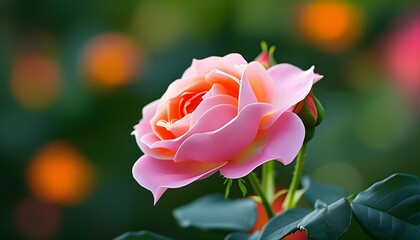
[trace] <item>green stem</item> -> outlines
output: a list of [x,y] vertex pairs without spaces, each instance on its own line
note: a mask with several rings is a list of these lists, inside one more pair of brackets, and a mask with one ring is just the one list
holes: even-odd
[[255,173],[253,172],[251,172],[248,176],[249,181],[254,191],[261,199],[263,205],[267,213],[268,218],[272,218],[275,215],[273,210],[264,193],[260,185],[257,177]]
[[275,188],[275,176],[274,171],[275,167],[275,163],[274,161],[270,161],[263,164],[262,169],[262,182],[261,186],[264,193],[270,203],[274,200]]
[[297,189],[301,180],[303,167],[306,154],[306,151],[307,143],[305,142],[299,152],[296,161],[296,163],[293,175],[292,181],[289,188],[288,193],[284,201],[284,206],[283,204],[284,209],[288,209],[296,207],[295,206],[294,196]]

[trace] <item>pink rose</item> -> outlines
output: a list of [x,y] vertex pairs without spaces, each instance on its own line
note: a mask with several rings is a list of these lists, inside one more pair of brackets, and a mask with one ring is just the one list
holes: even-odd
[[313,72],[313,67],[306,71],[289,64],[280,64],[273,66],[267,70],[258,62],[247,63],[240,54],[230,54],[223,57],[210,57],[200,60],[194,60],[191,67],[186,70],[181,78],[173,82],[161,98],[143,107],[143,117],[133,131],[138,145],[144,153],[133,166],[133,175],[139,184],[152,192],[156,203],[168,188],[178,188],[207,177],[218,171],[226,178],[234,179],[244,177],[257,167],[270,160],[275,159],[286,165],[292,162],[302,145],[306,131],[299,117],[291,111],[293,106],[305,98],[310,91],[313,83],[323,77]]

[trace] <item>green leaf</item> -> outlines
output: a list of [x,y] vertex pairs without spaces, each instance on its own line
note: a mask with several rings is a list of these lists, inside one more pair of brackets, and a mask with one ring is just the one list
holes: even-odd
[[225,194],[225,198],[228,198],[230,191],[230,189],[232,185],[233,179],[226,179],[223,184],[224,185],[226,184]]
[[352,216],[351,211],[350,205],[346,199],[343,198],[329,205],[317,204],[317,209],[305,217],[299,224],[299,228],[305,228],[307,231],[310,238],[314,240],[319,239],[338,239],[347,229],[350,225]]
[[148,231],[143,230],[141,231],[136,231],[138,232],[130,231],[132,232],[127,232],[113,239],[116,240],[172,240],[171,238],[165,237],[155,233]]
[[261,233],[258,230],[251,235],[246,234],[241,232],[235,232],[228,235],[223,239],[225,240],[259,240],[260,238]]
[[238,178],[238,184],[241,191],[243,195],[244,198],[247,193],[247,188],[245,184],[245,180],[244,180],[240,178],[239,180]]
[[346,190],[338,187],[319,183],[313,180],[310,177],[306,176],[302,178],[302,185],[304,189],[306,189],[304,196],[313,204],[318,200],[320,200],[325,203],[330,204],[342,198],[347,197],[347,193]]
[[374,184],[364,191],[358,194],[351,204],[354,213],[361,226],[372,236],[378,239],[420,239],[420,178],[418,177],[406,174],[395,174]]
[[306,229],[307,232],[310,239],[338,239],[347,229],[351,221],[351,211],[350,206],[346,199],[343,198],[329,205],[325,205],[325,203],[320,202],[316,203],[317,209],[312,211],[297,208],[288,210],[270,220],[263,229],[261,239],[266,240],[280,239],[293,232],[299,229]]
[[257,216],[256,207],[256,203],[250,199],[245,198],[243,199],[237,199],[233,200],[224,198],[222,194],[214,194],[212,195],[204,196],[186,205],[175,209],[173,213],[178,223],[182,227],[195,227],[204,230],[214,229],[227,230],[247,231],[254,226]]
[[297,230],[298,225],[301,220],[311,212],[310,210],[298,208],[293,208],[287,210],[280,214],[272,218],[263,228],[261,236],[261,240],[281,239],[287,235]]

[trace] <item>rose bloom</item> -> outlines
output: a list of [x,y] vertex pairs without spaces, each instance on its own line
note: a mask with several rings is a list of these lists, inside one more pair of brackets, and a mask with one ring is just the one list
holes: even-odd
[[265,162],[275,159],[286,165],[292,162],[303,144],[305,129],[301,120],[292,110],[295,105],[306,97],[315,82],[323,77],[313,72],[314,66],[305,72],[291,64],[278,64],[266,69],[258,62],[248,63],[240,54],[230,54],[223,57],[210,57],[200,60],[193,60],[192,65],[186,70],[181,78],[173,82],[161,98],[143,107],[143,118],[135,127],[133,133],[140,148],[144,153],[133,166],[133,175],[139,184],[153,193],[155,204],[168,188],[179,188],[198,180],[206,178],[218,171],[226,178],[235,179],[243,177]]

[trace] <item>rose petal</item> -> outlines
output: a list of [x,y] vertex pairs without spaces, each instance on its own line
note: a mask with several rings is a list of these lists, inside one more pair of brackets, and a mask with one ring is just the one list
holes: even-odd
[[[219,105],[226,104],[231,105],[236,108],[238,104],[238,103],[237,99],[229,95],[218,95],[210,97],[209,97],[203,100],[192,114],[191,123],[191,127],[196,124],[199,119],[210,109],[214,107]],[[212,119],[215,120],[217,119]]]
[[302,71],[302,70],[292,65],[288,64],[279,64],[272,67],[268,70],[269,75],[271,76],[274,82],[275,86],[275,94],[273,104],[277,109],[273,113],[266,116],[262,123],[261,128],[264,129],[270,127],[277,119],[283,112],[289,109],[305,98],[310,91],[315,80],[320,80],[320,75],[313,73],[314,67],[312,67],[306,71]]
[[182,118],[178,120],[169,126],[169,131],[173,133],[175,137],[177,137],[181,136],[187,132],[190,126],[191,118],[191,114],[187,114]]
[[241,75],[233,74],[237,72],[234,68],[234,64],[247,64],[246,60],[239,54],[229,54],[223,57],[211,57],[205,58],[200,60],[194,59],[191,66],[185,71],[182,77],[182,79],[197,76],[203,76],[210,72],[210,71],[214,69],[218,69],[234,75],[239,77]]
[[213,84],[211,89],[204,95],[203,96],[202,98],[205,99],[209,97],[211,97],[217,95],[227,95],[228,93],[228,92],[224,86],[220,84],[216,83],[214,84]]
[[213,85],[215,84],[219,84],[223,86],[228,93],[229,94],[237,98],[239,89],[239,79],[236,77],[225,72],[215,69],[206,75],[206,79],[209,83]]
[[[247,146],[253,142],[259,128],[259,124],[264,115],[272,109],[272,105],[265,103],[254,103],[245,107],[231,122],[220,128],[214,131],[194,134],[183,142],[179,148],[175,156],[175,161],[182,161],[191,160],[207,162],[224,162],[232,159],[248,147]],[[210,122],[213,119],[204,119]]]
[[189,137],[194,134],[206,132],[210,132],[219,129],[225,125],[234,118],[237,114],[237,107],[227,104],[222,104],[214,107],[210,109],[202,115],[202,117],[196,121],[195,125],[193,125],[187,133],[179,138],[167,140],[158,140],[151,145],[148,149],[145,149],[145,154],[151,154],[156,149],[164,148],[173,151],[177,151],[181,144]]
[[302,122],[296,114],[289,112],[285,112],[278,118],[276,122],[272,124],[270,128],[259,132],[257,137],[253,143],[235,159],[229,162],[219,170],[222,175],[228,178],[234,179],[244,177],[256,168],[266,162],[274,159],[286,165],[292,162],[298,153],[304,140],[305,132],[304,126]]
[[239,95],[238,100],[238,110],[240,111],[250,104],[258,102],[257,98],[254,93],[250,83],[247,78],[245,73],[244,73],[241,80],[240,85]]
[[274,102],[275,106],[281,110],[285,110],[296,104],[305,98],[310,91],[316,77],[313,66],[306,71],[302,71],[302,70],[292,65],[288,64],[279,64],[272,67],[268,70],[269,75],[271,76],[275,84],[275,92],[276,94]]
[[195,181],[210,176],[226,163],[214,163],[192,162],[194,161],[177,163],[172,161],[164,161],[158,160],[146,155],[142,155],[134,165],[132,171],[134,177],[139,184],[152,192],[154,199],[154,204],[156,204],[159,199],[168,188],[179,188],[189,184]]
[[143,117],[138,124],[134,126],[134,130],[131,134],[135,136],[137,144],[141,149],[141,145],[142,145],[140,140],[142,136],[153,131],[150,124],[150,120],[156,112],[158,105],[160,101],[156,100],[143,107],[142,111],[142,115]]
[[258,62],[251,62],[246,69],[244,77],[248,80],[252,88],[255,95],[259,102],[263,102],[272,103],[273,99],[275,86],[273,81],[269,74],[268,74],[266,69]]

